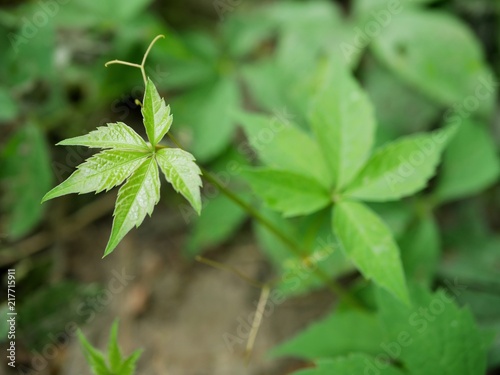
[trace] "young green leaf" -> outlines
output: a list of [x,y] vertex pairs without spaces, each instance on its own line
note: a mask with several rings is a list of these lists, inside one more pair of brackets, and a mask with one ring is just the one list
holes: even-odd
[[362,375],[366,374],[381,375],[403,375],[407,374],[387,363],[381,362],[370,356],[356,353],[345,357],[341,357],[333,359],[322,359],[317,362],[318,368],[304,370],[294,373],[294,375]]
[[82,346],[84,350],[84,355],[88,364],[89,364],[94,375],[109,375],[110,373],[107,366],[106,361],[102,353],[95,349],[86,339],[82,332],[79,330],[77,333],[79,341]]
[[136,350],[124,361],[123,362],[121,366],[119,371],[117,373],[121,375],[131,375],[135,374],[135,372],[136,364],[142,353],[142,351],[140,350]]
[[333,184],[333,177],[324,159],[318,144],[306,133],[284,119],[277,117],[271,117],[260,115],[240,112],[236,116],[237,120],[242,124],[248,139],[251,145],[257,153],[261,161],[268,166],[275,168],[297,173],[313,178],[318,182],[327,188],[331,188]]
[[93,347],[86,339],[80,331],[78,331],[78,337],[81,344],[83,346],[85,358],[91,367],[92,372],[96,375],[133,375],[135,372],[135,365],[141,354],[141,350],[135,350],[128,358],[123,358],[118,345],[118,321],[115,321],[112,326],[108,343],[108,359],[107,361],[102,353]]
[[200,177],[201,173],[200,169],[194,161],[194,157],[189,153],[180,149],[172,148],[164,148],[156,152],[155,158],[167,181],[171,183],[175,190],[183,195],[189,202],[198,214],[200,214],[202,205],[200,193],[200,189],[202,182]]
[[79,165],[77,170],[67,179],[51,190],[43,197],[42,202],[64,195],[74,193],[84,194],[94,191],[98,193],[104,190],[108,191],[112,188],[120,184],[138,168],[149,155],[141,152],[126,152],[115,150],[105,150],[88,159],[87,161]]
[[107,148],[116,149],[124,151],[147,152],[151,150],[146,143],[132,128],[121,122],[116,123],[110,123],[105,126],[99,127],[95,130],[85,135],[72,138],[61,141],[56,145],[61,145],[84,146],[92,148]]
[[154,158],[149,158],[143,162],[141,166],[128,178],[126,183],[120,188],[115,208],[113,215],[114,217],[111,234],[108,243],[106,247],[104,256],[109,255],[121,240],[134,226],[137,227],[141,224],[147,214],[151,215],[155,205],[158,203],[160,195],[160,184],[158,167]]
[[341,189],[351,181],[364,164],[370,153],[374,138],[375,123],[373,109],[366,96],[346,67],[337,62],[329,66],[325,75],[323,89],[318,92],[311,106],[310,115],[310,123],[331,172],[334,176],[336,189]]
[[144,124],[149,141],[153,147],[163,138],[170,128],[173,118],[170,114],[170,107],[166,105],[164,101],[160,96],[153,82],[148,78],[144,95],[142,110],[141,109],[144,121]]
[[439,179],[437,188],[434,194],[439,202],[444,202],[456,199],[464,198],[477,193],[493,184],[499,178],[500,172],[500,160],[497,154],[495,142],[483,124],[472,121],[465,121],[460,127],[455,137],[451,141],[444,154],[443,159],[443,169]]
[[110,369],[113,373],[123,375],[118,371],[121,369],[122,361],[122,355],[119,348],[118,343],[118,320],[115,320],[112,326],[108,343],[108,356]]
[[372,157],[343,194],[348,197],[370,201],[383,201],[396,200],[415,193],[424,188],[434,173],[440,160],[440,156],[448,141],[457,127],[450,127],[431,133],[408,136],[395,141],[378,150]]
[[331,200],[327,190],[315,180],[309,177],[295,173],[273,169],[263,169],[246,170],[244,176],[256,194],[264,200],[269,207],[281,212],[288,217],[310,214],[323,208],[330,204]]
[[307,359],[329,358],[337,356],[341,356],[349,354],[353,352],[361,352],[375,355],[379,353],[380,349],[380,343],[384,338],[384,333],[380,324],[376,316],[370,313],[353,311],[346,312],[334,312],[322,320],[316,322],[309,327],[302,331],[296,336],[272,350],[272,356],[292,356]]
[[340,201],[333,209],[333,230],[337,235],[347,256],[357,267],[366,278],[371,279],[377,284],[385,288],[405,303],[409,302],[404,274],[398,247],[393,239],[390,231],[378,216],[363,204],[350,201]]

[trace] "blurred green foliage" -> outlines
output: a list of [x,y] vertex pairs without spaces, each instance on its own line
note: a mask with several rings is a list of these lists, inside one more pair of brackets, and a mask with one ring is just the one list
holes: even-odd
[[[194,12],[191,4],[145,0],[95,2],[47,0],[43,2],[24,2],[0,8],[0,134],[1,234],[8,244],[24,238],[49,223],[46,207],[38,204],[46,191],[69,175],[75,167],[91,155],[85,152],[51,147],[62,139],[82,134],[108,122],[126,121],[139,126],[140,110],[133,101],[144,95],[139,73],[117,65],[105,70],[104,63],[114,58],[138,62],[151,39],[159,33],[167,36],[152,52],[146,70],[172,107],[176,135],[201,163],[208,166],[249,202],[254,202],[239,168],[258,163],[279,163],[278,155],[286,155],[285,163],[295,157],[295,167],[314,175],[323,173],[304,150],[310,131],[306,125],[311,99],[323,82],[321,72],[327,59],[346,61],[373,105],[377,123],[375,148],[399,137],[452,125],[461,126],[445,150],[437,177],[419,195],[395,202],[369,204],[391,230],[399,246],[407,279],[431,289],[457,277],[469,288],[455,299],[459,305],[468,305],[479,325],[495,337],[487,359],[489,368],[500,365],[500,288],[498,281],[499,144],[497,91],[500,62],[500,4],[486,0],[394,1],[377,0],[325,1],[205,2]],[[304,373],[353,373],[358,362],[372,363],[379,347],[372,348],[370,337],[384,333],[391,341],[395,332],[380,327],[373,314],[358,318],[333,314],[318,330],[323,333],[354,326],[345,334],[353,340],[339,343],[345,346],[300,352],[296,345],[310,347],[308,333],[281,347],[281,352],[311,358],[347,354],[346,347],[359,357],[320,363],[319,369]],[[338,249],[338,238],[329,235],[329,214],[323,211],[288,221],[264,205],[255,204],[260,213],[303,246],[323,272],[334,278],[352,274],[353,266]],[[204,215],[197,219],[172,197],[167,203],[176,204],[192,226],[185,253],[191,257],[228,241],[247,220],[247,215],[223,196],[203,193]],[[302,260],[290,256],[282,244],[257,222],[252,225],[259,245],[279,274],[287,276],[277,286],[286,296],[296,296],[325,285],[323,281],[303,270]],[[25,309],[57,305],[57,299],[69,295],[79,299],[76,285],[49,286],[46,278]],[[301,133],[289,135],[282,144],[265,125],[244,126],[246,139],[239,128],[245,116],[263,116],[279,123],[293,122]],[[377,320],[401,322],[403,314],[412,314],[380,291],[371,292],[381,308]],[[461,319],[466,336],[481,341],[466,312],[451,304],[440,319]],[[50,331],[70,317],[54,314],[57,324],[30,314],[27,327],[35,325]],[[414,300],[427,304],[435,295],[412,286]],[[440,342],[424,335],[418,345],[439,351]],[[406,352],[403,362],[416,371],[416,359]],[[77,197],[71,203],[72,210],[88,201]],[[481,374],[482,364],[463,374]],[[33,345],[44,339],[45,331],[35,336]],[[466,349],[454,347],[457,358]],[[398,369],[388,368],[387,374],[398,374]],[[356,335],[357,324],[367,329]]]

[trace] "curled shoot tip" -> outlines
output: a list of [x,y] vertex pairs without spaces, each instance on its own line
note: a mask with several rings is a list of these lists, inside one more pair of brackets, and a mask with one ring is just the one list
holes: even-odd
[[148,47],[143,57],[141,64],[134,63],[126,61],[120,60],[113,60],[109,61],[104,64],[105,67],[108,67],[109,65],[116,64],[124,65],[140,69],[143,79],[145,85],[147,85],[147,78],[145,70],[145,63],[150,52],[153,46],[156,42],[158,40],[165,37],[164,35],[160,34],[155,37],[151,42]]

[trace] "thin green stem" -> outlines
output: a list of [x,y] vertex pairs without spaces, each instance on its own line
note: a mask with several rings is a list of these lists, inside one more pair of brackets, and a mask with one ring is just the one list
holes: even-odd
[[[305,262],[309,262],[302,249],[292,240],[282,232],[271,222],[252,206],[243,200],[237,195],[227,188],[221,183],[208,171],[200,166],[204,178],[218,189],[222,193],[238,205],[285,244],[293,254]],[[346,290],[340,284],[333,280],[320,269],[317,267],[314,271],[317,275],[333,293],[339,296],[345,300],[345,302],[355,308],[364,309],[363,304],[356,299]]]
[[129,66],[137,68],[141,68],[141,65],[134,63],[129,62],[121,60],[114,59],[116,60],[109,61],[105,63],[105,67],[108,67],[108,65],[117,64]]
[[124,65],[136,68],[139,68],[141,72],[145,86],[147,85],[147,78],[145,70],[145,66],[146,60],[153,46],[156,42],[158,40],[162,38],[165,38],[165,36],[160,34],[160,35],[156,36],[149,45],[143,57],[141,64],[133,63],[127,61],[119,60],[115,60],[109,61],[105,63],[105,67],[107,67],[112,64],[117,64]]
[[165,36],[161,34],[159,35],[157,35],[152,41],[148,47],[143,57],[143,59],[141,63],[141,66],[144,67],[145,65],[146,60],[153,46],[156,42],[157,41],[162,38],[165,38]]

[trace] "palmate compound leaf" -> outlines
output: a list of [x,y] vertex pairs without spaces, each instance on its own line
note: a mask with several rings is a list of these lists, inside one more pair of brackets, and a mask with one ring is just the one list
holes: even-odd
[[160,96],[153,82],[148,78],[144,95],[142,111],[144,122],[144,124],[148,138],[152,146],[156,146],[157,143],[161,141],[170,128],[173,118],[170,112],[170,107],[166,105],[164,101]]
[[121,122],[109,123],[107,126],[99,127],[95,130],[85,135],[72,138],[61,141],[56,145],[79,146],[85,146],[91,148],[107,148],[125,151],[147,152],[151,150],[146,143],[132,128]]
[[82,194],[92,192],[98,193],[104,190],[108,191],[115,186],[119,185],[139,167],[144,161],[148,154],[140,152],[126,152],[114,150],[105,150],[88,159],[87,161],[79,165],[77,170],[67,179],[51,190],[43,197],[42,202],[64,195],[74,193]]
[[[201,210],[200,189],[201,185],[201,172],[190,153],[177,149],[156,147],[157,143],[163,138],[170,128],[172,121],[169,108],[160,96],[152,81],[148,79],[144,96],[144,104],[142,110],[145,128],[151,144],[147,144],[133,129],[121,122],[109,124],[85,135],[61,141],[58,145],[80,145],[89,147],[109,149],[95,155],[79,166],[77,170],[65,181],[47,193],[41,202],[66,194],[108,190],[120,184],[127,178],[126,183],[120,188],[115,208],[112,230],[104,255],[110,254],[121,240],[132,228],[140,225],[147,214],[151,214],[160,197],[159,166],[176,191],[182,193],[199,215]],[[123,364],[133,369],[134,356],[129,358],[130,364]]]
[[114,217],[110,238],[106,247],[104,256],[110,254],[121,240],[134,226],[137,227],[141,224],[147,214],[151,214],[160,197],[160,184],[158,168],[155,159],[152,157],[144,161],[140,167],[135,170],[118,192],[118,196],[113,215]]
[[141,354],[141,350],[136,350],[128,357],[123,357],[118,344],[118,321],[116,320],[112,326],[108,343],[108,349],[107,362],[105,355],[90,344],[80,330],[77,333],[80,343],[83,347],[84,355],[94,375],[133,375],[135,372],[135,365]]

